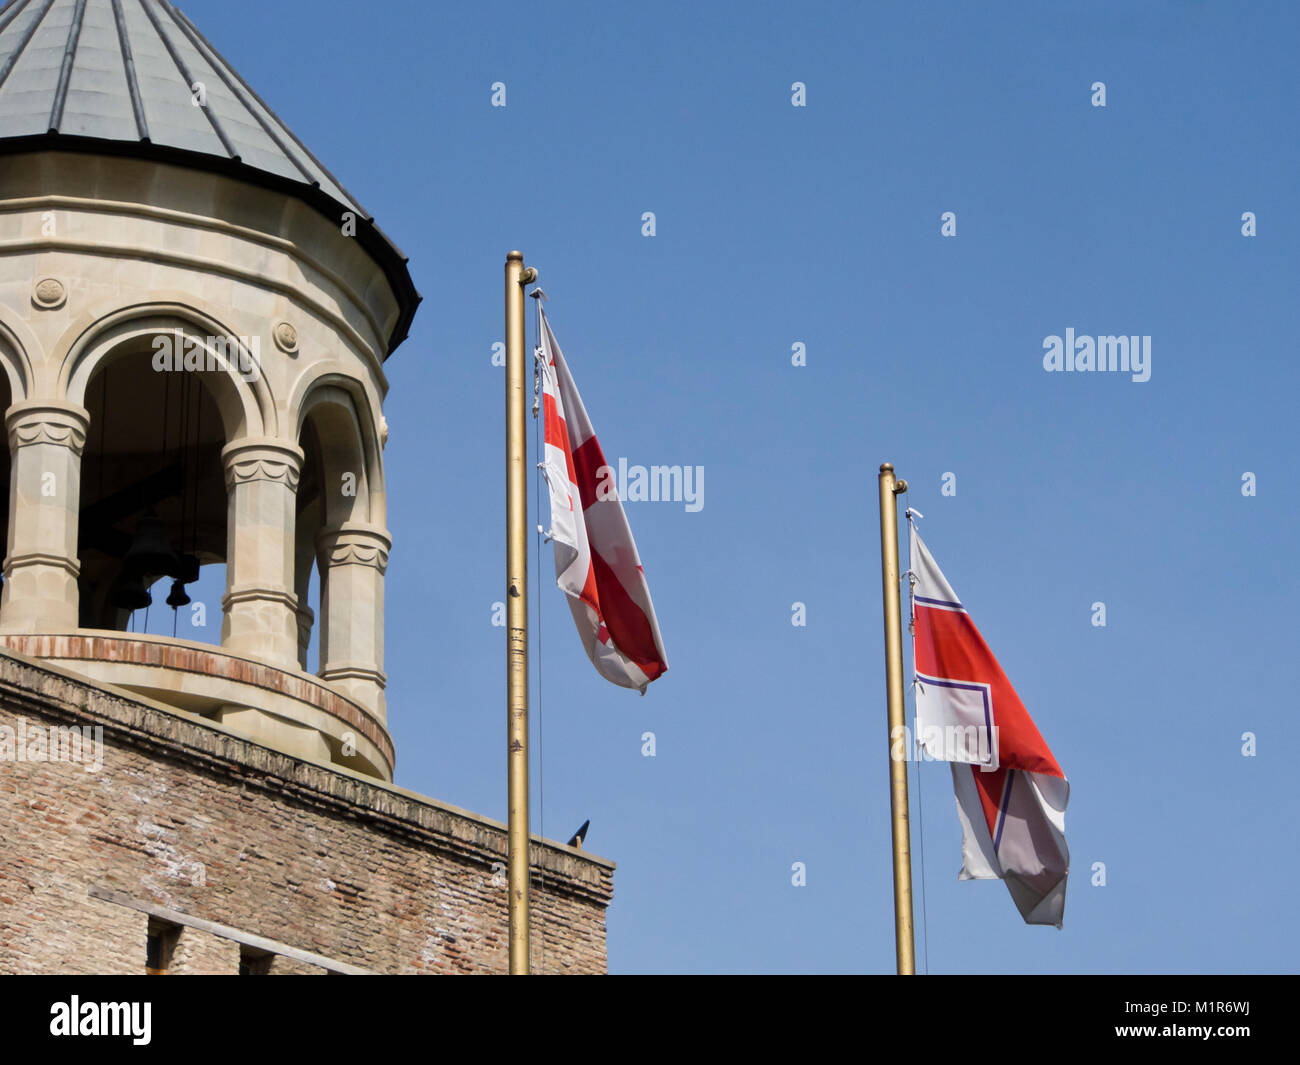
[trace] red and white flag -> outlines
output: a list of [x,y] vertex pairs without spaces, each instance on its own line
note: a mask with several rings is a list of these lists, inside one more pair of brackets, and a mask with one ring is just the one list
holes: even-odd
[[566,593],[584,647],[599,673],[613,683],[644,692],[648,684],[667,671],[668,665],[646,580],[618,492],[615,474],[607,465],[586,411],[543,311],[540,316],[545,425],[545,460],[541,465],[548,484],[558,586]]
[[1069,858],[1063,822],[1069,795],[1068,781],[986,643],[909,520],[910,530],[917,738],[932,758],[950,761],[963,835],[962,879],[1003,878],[1025,923],[1062,926]]

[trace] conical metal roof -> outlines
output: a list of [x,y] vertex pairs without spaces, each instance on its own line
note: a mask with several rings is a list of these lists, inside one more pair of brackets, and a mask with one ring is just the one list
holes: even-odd
[[[179,10],[166,0],[9,0],[0,11],[0,153],[61,149],[123,154],[212,170],[299,196],[337,222],[342,210],[354,211],[358,220],[357,237],[386,272],[403,309],[389,342],[389,351],[404,339],[418,300],[401,252],[384,236],[364,209],[310,152]],[[196,85],[202,85],[201,103],[196,104]]]

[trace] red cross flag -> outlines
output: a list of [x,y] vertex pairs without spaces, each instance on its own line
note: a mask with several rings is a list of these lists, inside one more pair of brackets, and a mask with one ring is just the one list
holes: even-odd
[[541,319],[541,351],[545,423],[545,460],[541,465],[549,487],[551,525],[558,585],[566,594],[584,647],[599,673],[612,683],[644,692],[648,685],[667,670],[667,662],[648,587],[612,472],[608,467],[573,380],[543,311]]
[[1069,858],[1063,826],[1070,785],[988,646],[910,522],[917,739],[932,758],[950,761],[963,837],[962,879],[1003,879],[1025,923],[1062,926]]

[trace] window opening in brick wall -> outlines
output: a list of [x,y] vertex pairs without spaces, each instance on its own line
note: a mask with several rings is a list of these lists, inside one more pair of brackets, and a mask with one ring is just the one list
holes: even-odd
[[146,975],[167,975],[170,966],[172,955],[181,927],[151,916],[148,923],[146,955]]

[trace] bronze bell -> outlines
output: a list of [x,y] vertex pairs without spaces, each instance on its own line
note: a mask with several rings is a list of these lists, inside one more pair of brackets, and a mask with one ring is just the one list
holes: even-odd
[[180,579],[173,581],[172,587],[166,601],[167,605],[171,606],[175,610],[182,606],[187,605],[192,601],[185,591],[184,583]]
[[146,608],[152,604],[152,598],[144,582],[143,574],[129,575],[124,573],[122,577],[111,591],[110,600],[114,607],[130,611]]
[[175,576],[178,571],[178,560],[168,541],[164,523],[152,512],[144,515],[138,520],[133,541],[124,559],[124,571],[133,577],[156,576]]
[[186,585],[198,581],[200,574],[200,561],[195,555],[183,553],[177,556],[177,572],[171,575]]

